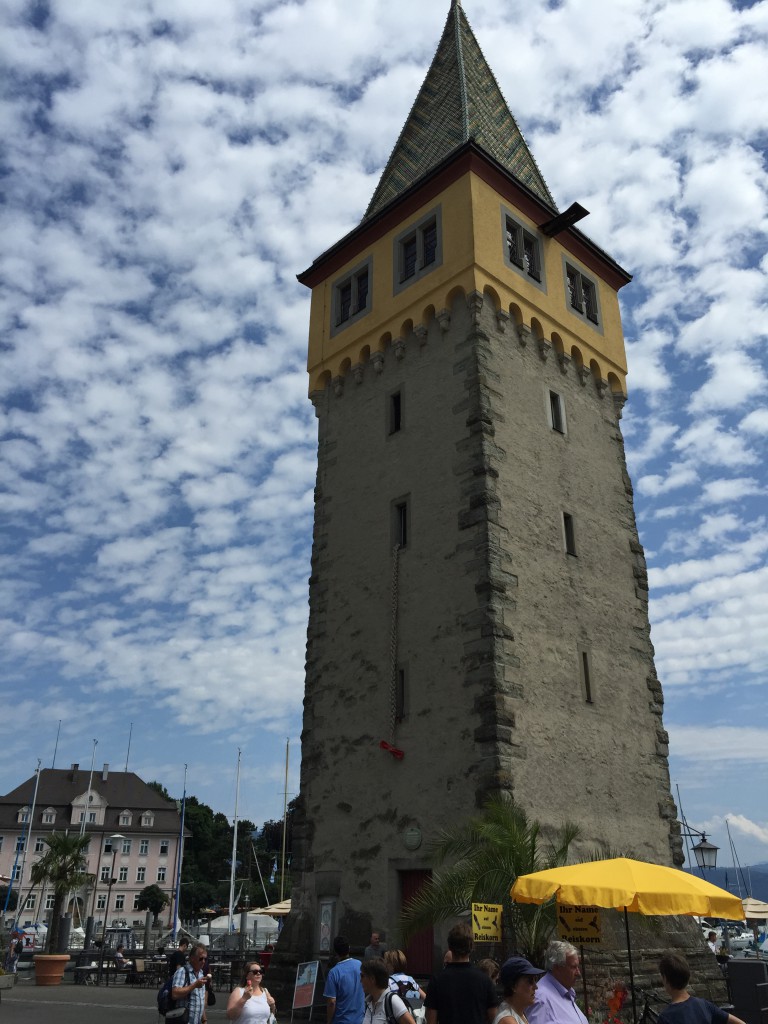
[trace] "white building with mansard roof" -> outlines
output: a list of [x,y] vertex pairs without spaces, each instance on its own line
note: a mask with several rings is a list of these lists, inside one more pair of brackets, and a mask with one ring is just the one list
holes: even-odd
[[180,816],[176,802],[166,799],[132,772],[111,772],[108,764],[92,774],[75,763],[67,769],[41,769],[36,799],[34,775],[0,799],[0,875],[12,879],[13,891],[20,895],[19,924],[48,921],[53,904],[53,893],[31,889],[31,868],[46,850],[45,838],[55,831],[84,831],[90,839],[87,851],[87,871],[94,876],[94,884],[74,895],[68,907],[77,926],[90,915],[103,924],[106,912],[109,924],[120,921],[135,926],[144,924],[144,912],[137,909],[138,896],[147,885],[155,884],[170,897],[166,913],[171,917],[179,852]]

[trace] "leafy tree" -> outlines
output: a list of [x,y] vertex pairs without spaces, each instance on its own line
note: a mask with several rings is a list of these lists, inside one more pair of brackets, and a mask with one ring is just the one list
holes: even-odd
[[157,884],[151,884],[143,889],[139,895],[137,902],[137,909],[142,910],[151,910],[156,923],[158,915],[162,912],[163,908],[170,902],[169,896],[161,890]]
[[54,898],[50,926],[47,938],[47,950],[54,953],[58,948],[60,920],[66,898],[69,892],[83,887],[93,882],[93,876],[86,871],[87,863],[86,851],[91,836],[66,832],[55,832],[43,840],[48,847],[40,859],[32,865],[30,878],[33,886],[45,885],[52,887]]
[[[7,907],[8,911],[15,911],[18,905],[18,891],[12,888]],[[8,895],[8,886],[0,886],[0,908],[5,907],[5,902]]]
[[400,924],[405,942],[421,929],[436,922],[466,915],[472,902],[500,903],[503,907],[504,933],[509,939],[507,946],[537,962],[541,959],[555,923],[554,902],[540,906],[513,904],[510,897],[511,886],[519,875],[564,865],[567,861],[569,846],[580,834],[574,823],[564,823],[553,844],[543,842],[539,823],[530,819],[508,794],[503,793],[489,798],[481,812],[456,831],[441,830],[430,846],[437,867],[431,878],[403,911]]
[[165,786],[159,782],[153,780],[146,784],[166,800],[172,801],[173,799],[168,792]]

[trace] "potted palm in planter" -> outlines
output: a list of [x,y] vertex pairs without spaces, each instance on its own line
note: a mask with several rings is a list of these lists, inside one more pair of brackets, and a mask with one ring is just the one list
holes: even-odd
[[60,921],[65,901],[69,893],[90,883],[92,876],[86,872],[87,862],[85,853],[89,840],[87,835],[54,832],[45,841],[47,848],[42,857],[32,866],[31,877],[33,885],[45,885],[51,888],[54,898],[50,926],[47,934],[46,953],[33,955],[37,985],[59,985],[70,956],[58,952],[59,944]]

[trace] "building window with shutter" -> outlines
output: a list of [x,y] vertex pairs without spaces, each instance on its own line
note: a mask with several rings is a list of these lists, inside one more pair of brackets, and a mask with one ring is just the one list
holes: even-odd
[[571,264],[565,261],[565,280],[567,305],[571,312],[598,327],[601,321],[600,315],[597,283]]
[[516,274],[522,277],[541,291],[546,292],[543,251],[544,241],[533,226],[527,224],[510,208],[501,206],[501,226],[503,257],[506,266]]

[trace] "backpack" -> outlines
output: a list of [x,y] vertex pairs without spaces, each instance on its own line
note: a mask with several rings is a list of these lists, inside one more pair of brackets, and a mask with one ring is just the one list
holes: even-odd
[[409,980],[393,979],[397,987],[397,993],[403,1001],[407,1008],[408,1004],[406,1001],[409,993],[413,996],[413,986]]
[[[172,997],[173,981],[173,975],[167,979],[157,993],[157,1008],[160,1015],[165,1016],[167,1012],[175,1008],[175,1002]],[[188,986],[191,982],[190,974],[191,973],[186,963],[184,967],[186,975],[186,983]]]
[[392,1006],[393,997],[396,993],[391,990],[386,992],[384,1000],[384,1010],[388,1024],[397,1024],[398,1020],[395,1016]]

